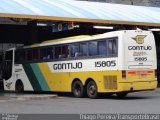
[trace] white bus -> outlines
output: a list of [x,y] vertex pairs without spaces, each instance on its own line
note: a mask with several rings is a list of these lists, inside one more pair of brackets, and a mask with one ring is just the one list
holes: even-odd
[[5,60],[3,64],[3,73],[4,87],[6,91],[16,91],[20,92],[25,91],[41,91],[64,92],[73,92],[75,97],[82,97],[86,94],[90,98],[96,98],[100,92],[101,93],[117,94],[118,97],[125,97],[128,93],[132,92],[141,91],[152,90],[156,89],[157,85],[156,69],[157,69],[156,51],[155,42],[153,34],[149,31],[135,30],[127,30],[123,31],[117,31],[91,36],[79,36],[71,37],[48,41],[38,44],[17,48],[10,49],[6,51],[5,56]]

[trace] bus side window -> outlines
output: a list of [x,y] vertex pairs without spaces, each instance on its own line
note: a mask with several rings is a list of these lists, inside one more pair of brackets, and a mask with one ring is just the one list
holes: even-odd
[[71,57],[77,57],[79,52],[79,44],[72,44],[70,45]]
[[39,53],[38,49],[33,49],[33,61],[35,61],[39,59]]
[[89,42],[89,46],[88,44],[89,48],[89,56],[94,56],[98,55],[97,42],[98,41],[92,41],[94,42]]
[[83,56],[81,57],[86,56],[87,56],[88,52],[88,47],[87,43],[81,43],[80,46],[80,55],[78,56]]
[[47,60],[47,53],[46,48],[42,48],[41,50],[40,48],[40,59],[43,60]]
[[27,61],[32,61],[33,57],[33,53],[32,50],[28,50],[27,53]]
[[106,40],[102,40],[104,41],[99,41],[98,44],[98,54],[101,55],[107,55],[107,44]]
[[58,59],[60,57],[61,53],[61,47],[59,46],[60,47],[55,47],[55,58]]
[[49,47],[48,49],[47,47],[47,56],[46,56],[48,60],[54,59],[53,58],[53,51],[54,53],[53,47]]
[[118,51],[117,39],[110,39],[112,40],[108,40],[108,55],[111,57],[116,57],[118,52],[117,49]]
[[68,58],[69,56],[69,46],[67,45],[63,46],[62,47],[62,55],[61,53],[62,57],[63,58]]

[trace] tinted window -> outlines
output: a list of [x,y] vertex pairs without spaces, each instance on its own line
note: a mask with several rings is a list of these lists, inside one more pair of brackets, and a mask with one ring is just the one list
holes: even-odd
[[65,58],[69,57],[69,46],[67,44],[66,46],[62,46],[62,53],[60,57],[61,58]]
[[39,58],[39,53],[38,49],[33,49],[33,61],[40,59]]
[[99,41],[98,44],[98,49],[99,55],[107,55],[107,42],[105,41]]
[[15,53],[15,62],[24,62],[25,60],[25,51],[23,50],[16,50]]
[[95,41],[93,42],[89,42],[89,55],[92,56],[98,55],[97,46],[97,42]]
[[47,49],[46,48],[42,48],[41,50],[40,48],[40,59],[43,60],[47,60]]
[[88,47],[87,43],[81,43],[80,46],[80,55],[78,56],[87,56],[88,48]]
[[117,39],[112,39],[108,41],[108,54],[109,56],[113,56],[113,57],[117,56],[117,52],[118,48],[117,43]]
[[47,51],[46,58],[48,60],[53,59],[53,50],[54,52],[53,47],[49,47],[48,49],[47,47]]
[[33,56],[32,51],[33,50],[28,50],[27,53],[27,59],[28,61],[32,61]]
[[79,52],[79,44],[71,44],[70,47],[71,53],[71,57],[77,57],[77,56]]
[[55,58],[58,59],[60,57],[61,53],[61,47],[55,47]]

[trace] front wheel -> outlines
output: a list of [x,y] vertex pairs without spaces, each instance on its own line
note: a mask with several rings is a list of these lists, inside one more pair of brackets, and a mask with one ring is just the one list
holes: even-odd
[[16,84],[15,89],[16,87],[16,92],[20,93],[24,92],[24,86],[22,82],[23,81],[17,81]]
[[98,97],[98,91],[96,83],[94,81],[90,81],[87,85],[87,94],[89,98],[94,99]]

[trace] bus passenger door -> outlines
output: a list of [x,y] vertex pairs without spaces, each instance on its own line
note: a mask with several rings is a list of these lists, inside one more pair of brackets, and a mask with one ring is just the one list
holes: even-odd
[[11,79],[12,75],[13,63],[13,50],[9,51],[8,50],[5,54],[5,59],[2,66],[3,68],[2,79],[3,77],[4,83],[4,89],[6,87],[8,89],[12,88],[11,87],[11,82],[7,81],[10,79]]
[[3,53],[0,53],[0,80],[2,80],[2,75],[3,69],[2,65],[3,67]]
[[4,90],[3,84],[3,80],[2,76],[3,72],[3,59],[4,61],[3,56],[3,52],[1,52],[0,55],[0,91]]

